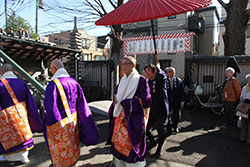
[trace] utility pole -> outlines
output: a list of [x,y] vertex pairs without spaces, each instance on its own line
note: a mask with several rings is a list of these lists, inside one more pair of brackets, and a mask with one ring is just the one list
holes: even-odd
[[38,34],[39,30],[39,9],[43,9],[44,11],[43,0],[36,0],[36,20],[35,33]]
[[36,0],[36,20],[35,33],[38,34],[39,24],[39,5],[38,7],[39,3],[39,0]]
[[7,18],[8,20],[8,13],[7,0],[5,0],[5,13],[6,25],[6,29],[8,24],[6,23],[8,23]]

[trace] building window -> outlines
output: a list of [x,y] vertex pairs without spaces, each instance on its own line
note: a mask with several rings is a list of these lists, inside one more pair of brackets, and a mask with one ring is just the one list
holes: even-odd
[[194,35],[193,38],[194,44],[193,42],[194,46],[193,44],[194,48],[193,46],[194,51],[199,52],[199,38],[198,40],[197,36]]
[[105,56],[96,56],[96,59],[94,60],[105,60]]
[[59,44],[62,44],[62,42],[60,38],[59,40]]
[[84,57],[84,61],[91,61],[91,54],[85,54]]
[[175,55],[177,53],[166,53],[169,55]]
[[57,45],[58,40],[57,42],[57,38],[54,38],[54,43],[56,43]]
[[89,47],[90,45],[89,40],[85,38],[83,38],[82,41],[82,46],[85,47]]
[[173,16],[168,16],[168,19],[175,19],[176,17],[176,15],[171,15]]

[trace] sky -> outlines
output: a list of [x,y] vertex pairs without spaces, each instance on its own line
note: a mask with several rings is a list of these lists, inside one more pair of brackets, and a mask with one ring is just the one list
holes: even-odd
[[[89,11],[85,8],[82,7],[84,6],[81,2],[85,0],[78,0],[79,4],[76,0],[43,0],[44,4],[45,10],[39,9],[39,32],[40,36],[42,36],[51,33],[56,33],[67,30],[72,30],[74,25],[73,20],[74,16],[77,16],[78,20],[77,24],[77,28],[83,28],[89,35],[96,36],[106,35],[111,30],[107,27],[101,26],[94,26],[94,22],[86,23],[87,19],[85,10]],[[14,4],[12,3],[19,0],[7,0],[8,4],[8,11],[11,15],[14,9],[17,15],[19,15],[29,21],[30,25],[35,28],[36,10],[36,0],[24,0],[24,4]],[[78,4],[74,8],[76,10],[81,10],[81,13],[78,14],[62,13],[58,6],[62,5],[65,6],[69,6],[74,3]],[[5,27],[4,0],[0,0],[0,27]],[[112,11],[113,9],[111,5],[109,5],[108,0],[101,0],[108,12]],[[220,13],[221,7],[217,0],[212,0],[213,2],[212,6],[217,6],[219,14]],[[224,0],[225,4],[229,2],[229,0]],[[92,1],[94,0],[89,0]]]

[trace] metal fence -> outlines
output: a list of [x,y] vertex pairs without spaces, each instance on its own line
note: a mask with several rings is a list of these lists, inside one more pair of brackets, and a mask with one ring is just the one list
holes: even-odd
[[88,102],[96,100],[110,100],[111,98],[111,73],[113,69],[113,64],[111,60],[107,60],[109,61],[80,61],[76,64],[78,64],[78,82],[81,86],[84,92],[86,98]]
[[192,87],[194,83],[198,82],[203,88],[203,95],[209,95],[209,92],[214,92],[216,84],[217,85],[222,85],[225,79],[224,75],[224,71],[226,67],[228,57],[224,57],[204,56],[194,56],[191,58],[187,58],[186,61],[186,71],[185,69],[186,75],[185,73],[186,79],[186,84],[191,87]]
[[222,85],[225,79],[224,75],[224,71],[226,67],[226,63],[198,63],[198,69],[197,80],[203,87],[204,94],[207,95],[210,93],[208,92],[212,92],[215,90],[215,86],[220,85],[218,84]]
[[[185,84],[188,86],[192,87],[195,82],[199,82],[199,84],[204,87],[203,88],[204,92],[203,95],[209,95],[209,92],[214,92],[215,88],[215,85],[219,85],[218,84],[222,85],[225,80],[224,71],[227,65],[227,62],[229,57],[227,56],[211,56],[193,55],[192,57],[188,58],[186,58],[185,73],[185,80],[186,80]],[[245,75],[249,73],[250,72],[249,68],[250,62],[250,56],[241,55],[239,56],[235,56],[236,59],[239,65],[242,70],[242,74],[238,75],[237,74],[237,78],[241,83],[241,85],[244,85],[246,81],[245,80]]]

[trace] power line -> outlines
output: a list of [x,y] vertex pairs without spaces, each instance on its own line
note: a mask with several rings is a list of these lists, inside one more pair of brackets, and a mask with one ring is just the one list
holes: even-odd
[[[69,20],[67,20],[63,19],[63,21],[53,22],[48,23],[47,25],[43,25],[43,27],[50,25],[56,25],[60,24],[73,22],[73,19]],[[83,17],[81,17],[77,19],[78,21],[78,23],[84,22],[85,24],[87,23],[91,23],[95,22],[95,19],[90,20],[92,19],[89,20],[91,21],[86,21],[87,19],[83,20],[80,20],[83,18],[84,19],[84,15]],[[158,21],[158,23],[170,22],[168,21],[170,20],[160,20],[162,21]],[[187,19],[184,18],[180,18],[182,19],[179,19],[179,21],[183,21]],[[143,24],[148,24],[146,23],[142,23],[140,22],[138,23],[141,27],[142,25]],[[206,16],[206,18],[213,17],[215,16],[213,15],[209,15],[211,16]],[[173,29],[176,29],[176,26],[171,26],[175,28]],[[169,27],[165,27],[163,28],[167,28]],[[176,18],[175,21],[177,20]]]
[[[64,21],[55,22],[51,22],[47,24],[42,26],[43,27],[49,26],[54,28],[58,30],[59,30],[58,27],[52,26],[55,25],[67,23],[69,23],[73,22],[73,19],[69,20],[65,20],[65,19],[58,16],[58,18],[62,19]],[[178,26],[171,26],[159,27],[158,25],[158,31],[171,30],[176,30],[181,29],[176,27]],[[76,20],[78,20],[78,23],[84,22],[85,24],[88,23],[86,24],[92,23],[96,20],[94,19],[90,21],[80,20],[85,18],[85,16],[82,17],[80,17]],[[135,28],[131,28],[133,29],[138,28],[137,26],[149,25],[149,23],[145,22],[146,23],[140,22],[138,22]],[[170,22],[173,20],[171,18],[171,21],[167,20],[162,20],[161,18],[161,21],[158,21],[158,24]],[[181,19],[176,19],[173,21],[184,21],[187,19],[183,18],[179,18]],[[86,27],[85,28],[85,29],[90,28],[97,27],[94,25],[90,25]],[[209,15],[211,16],[206,16],[206,18],[213,17],[215,16],[213,15]],[[56,17],[57,17],[57,16],[53,14],[49,14],[52,15]],[[216,24],[212,26],[214,27],[218,26],[216,25]],[[209,27],[205,24],[207,28]]]
[[[85,15],[81,17],[78,17],[77,22],[78,20],[78,26],[80,25],[84,25],[84,29],[89,29],[94,27],[98,27],[93,24],[90,24],[95,22],[97,18],[90,18],[95,16],[90,16],[86,13],[86,9],[90,9],[88,8],[90,7],[82,5],[82,0],[77,1],[77,0],[66,0],[60,0],[60,2],[57,0],[49,0],[46,2],[44,2],[44,6],[48,7],[49,10],[43,13],[53,17],[51,18],[56,21],[50,21],[48,24],[41,26],[43,27],[47,27],[47,26],[60,30],[62,26],[58,27],[55,26],[73,22],[73,19],[66,19],[70,17],[74,18],[72,16],[76,13],[83,15]],[[31,3],[36,2],[33,0],[28,0],[19,7],[14,3],[12,4],[13,8],[14,8],[18,7],[17,11],[20,12],[26,8]],[[163,28],[159,27],[159,31],[162,31],[167,29],[171,29],[176,30],[176,26],[169,26]],[[184,18],[178,18],[178,14],[175,20],[176,21],[183,21],[186,19]],[[67,9],[73,8],[71,10],[63,9],[61,8],[67,6],[68,7],[70,3],[71,7]],[[168,18],[167,20],[162,20],[161,23],[169,22]],[[60,15],[66,12],[67,10],[67,15],[61,16]],[[209,16],[206,16],[206,18],[213,17],[215,16],[213,15]],[[223,8],[221,7],[217,7],[217,9]],[[109,2],[107,1],[106,1],[105,5]],[[227,15],[225,14],[221,15],[222,16]],[[55,20],[55,16],[57,18],[59,18]],[[58,20],[59,19],[63,21],[58,21]],[[52,13],[52,12],[56,12],[57,13]],[[0,17],[1,19],[1,14]]]
[[[25,3],[21,3],[21,6],[19,2],[16,3],[16,1],[12,2],[13,3],[9,5],[11,5],[10,9],[14,10],[16,15],[26,8],[27,7],[29,7],[27,6],[35,1],[36,0],[29,0],[24,2],[27,2]],[[5,16],[3,16],[4,12],[0,15],[1,23],[2,23],[1,25],[0,23],[1,27],[4,21],[1,20],[3,20]]]

